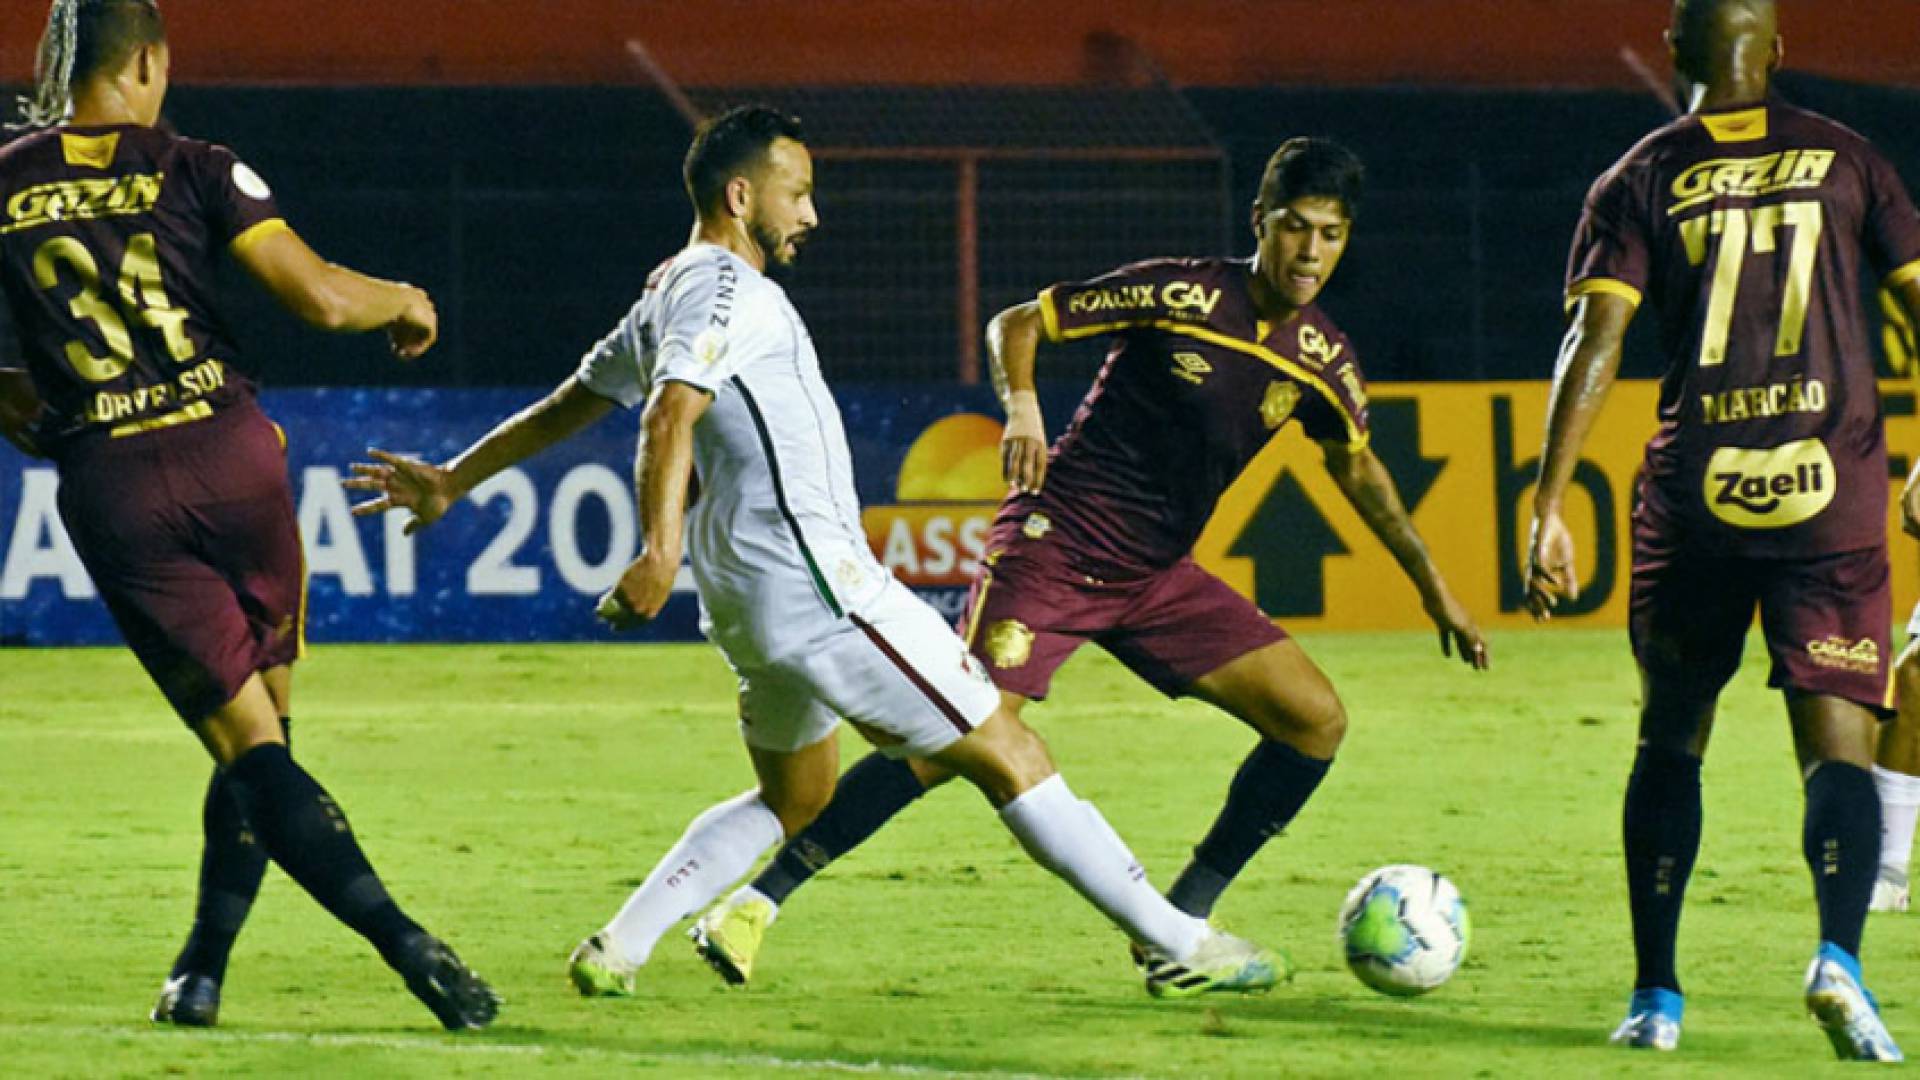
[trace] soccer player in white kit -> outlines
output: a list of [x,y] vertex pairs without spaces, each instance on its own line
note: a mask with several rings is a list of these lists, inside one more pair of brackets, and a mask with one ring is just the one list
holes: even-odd
[[618,405],[644,408],[636,474],[644,543],[642,552],[600,604],[600,615],[620,627],[657,616],[670,594],[685,543],[702,602],[702,627],[739,676],[740,725],[760,786],[701,812],[608,924],[574,949],[569,974],[582,995],[628,995],[659,938],[750,870],[762,855],[810,822],[832,794],[838,769],[836,726],[844,718],[887,752],[931,759],[978,785],[1027,852],[1165,962],[1148,989],[1158,997],[1267,989],[1286,971],[1285,959],[1177,910],[1160,895],[1097,809],[1072,794],[1038,736],[999,704],[999,694],[943,619],[890,575],[866,545],[843,426],[803,323],[774,277],[791,268],[817,221],[811,165],[796,119],[758,105],[733,110],[701,125],[688,152],[684,174],[697,217],[689,246],[655,270],[639,302],[559,388],[441,467],[377,451],[348,484],[378,494],[357,512],[407,508],[425,525],[487,476],[574,433]]

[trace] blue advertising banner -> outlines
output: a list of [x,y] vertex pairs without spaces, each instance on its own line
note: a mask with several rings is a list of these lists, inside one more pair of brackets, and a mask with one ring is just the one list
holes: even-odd
[[[432,528],[404,537],[405,513],[358,520],[349,513],[358,496],[340,485],[369,445],[442,462],[543,392],[517,389],[465,390],[332,388],[273,391],[261,396],[265,409],[288,433],[289,466],[310,575],[308,637],[315,642],[478,642],[607,640],[613,636],[592,618],[593,603],[637,554],[638,534],[631,480],[638,415],[622,411],[566,443],[495,477]],[[999,414],[985,388],[862,387],[838,393],[865,505],[884,510],[915,494],[944,498],[970,515],[969,535],[960,539],[951,515],[905,521],[882,513],[880,540],[890,539],[903,577],[950,610],[957,608],[997,493],[997,423],[978,413]],[[58,520],[56,470],[0,444],[0,645],[114,644],[120,639]],[[684,568],[676,595],[659,621],[624,640],[690,640],[699,637],[691,577]],[[986,484],[953,487],[963,471]]]

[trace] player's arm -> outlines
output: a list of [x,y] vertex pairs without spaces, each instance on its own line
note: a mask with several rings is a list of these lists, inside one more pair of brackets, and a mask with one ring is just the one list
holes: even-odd
[[1620,364],[1625,333],[1637,307],[1632,300],[1609,291],[1591,291],[1577,297],[1556,364],[1545,438],[1535,493],[1528,562],[1528,605],[1536,619],[1546,620],[1561,598],[1575,599],[1578,595],[1573,539],[1562,518],[1562,501],[1587,437],[1613,383]]
[[685,511],[691,475],[694,426],[711,405],[712,397],[704,390],[678,380],[661,383],[650,398],[641,421],[642,432],[635,464],[637,499],[641,516],[643,550],[600,603],[599,615],[618,629],[639,625],[657,616],[668,600],[681,562]]
[[1038,345],[1043,333],[1043,317],[1040,302],[1030,301],[1004,309],[988,323],[986,338],[992,381],[1008,417],[1002,440],[1003,476],[1010,485],[1025,493],[1038,493],[1044,481],[1047,462],[1047,443],[1036,391],[1035,371]]
[[[1901,496],[1902,522],[1904,531],[1909,535],[1920,538],[1920,456],[1916,456],[1915,464],[1908,477]],[[1920,277],[1911,277],[1893,286],[1891,290],[1896,300],[1904,310],[1910,326],[1920,329]]]
[[1452,655],[1457,648],[1460,658],[1478,670],[1488,667],[1487,645],[1469,612],[1453,597],[1406,510],[1389,472],[1369,446],[1334,439],[1321,441],[1326,467],[1340,490],[1375,535],[1381,540],[1419,591],[1425,611],[1438,627],[1443,654]]
[[333,332],[387,331],[397,356],[412,360],[428,350],[437,338],[437,313],[427,293],[415,286],[371,277],[322,259],[293,230],[277,220],[262,224],[236,240],[232,248],[235,258],[284,306],[309,326]]
[[408,535],[438,520],[452,505],[493,475],[566,439],[601,419],[617,404],[586,387],[577,376],[570,376],[553,392],[504,421],[443,466],[373,448],[368,451],[375,463],[355,463],[344,485],[350,489],[374,493],[376,497],[352,508],[355,515],[364,516],[396,509],[409,509],[414,517],[405,528]]

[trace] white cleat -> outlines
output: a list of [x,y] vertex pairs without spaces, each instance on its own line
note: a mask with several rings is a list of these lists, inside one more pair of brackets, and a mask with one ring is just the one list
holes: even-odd
[[1877,1004],[1861,982],[1857,961],[1836,946],[1823,942],[1807,972],[1805,998],[1808,1011],[1824,1030],[1839,1060],[1901,1062],[1905,1058],[1880,1018]]
[[1910,885],[1903,879],[1898,881],[1883,877],[1875,880],[1869,907],[1869,912],[1880,913],[1904,913],[1909,910],[1910,900]]

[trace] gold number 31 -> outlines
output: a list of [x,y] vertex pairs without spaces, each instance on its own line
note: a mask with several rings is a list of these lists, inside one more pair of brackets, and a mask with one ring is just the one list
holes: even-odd
[[150,232],[130,237],[120,269],[117,307],[102,292],[99,270],[93,254],[74,237],[51,238],[37,249],[33,258],[34,277],[42,289],[54,289],[61,283],[60,269],[64,264],[79,282],[80,290],[68,304],[74,317],[93,321],[108,349],[108,357],[94,356],[84,341],[68,341],[64,355],[76,373],[89,382],[104,383],[120,377],[132,363],[134,353],[128,322],[160,332],[172,359],[185,364],[195,358],[195,348],[186,330],[187,311],[174,307],[163,285],[155,238]]

